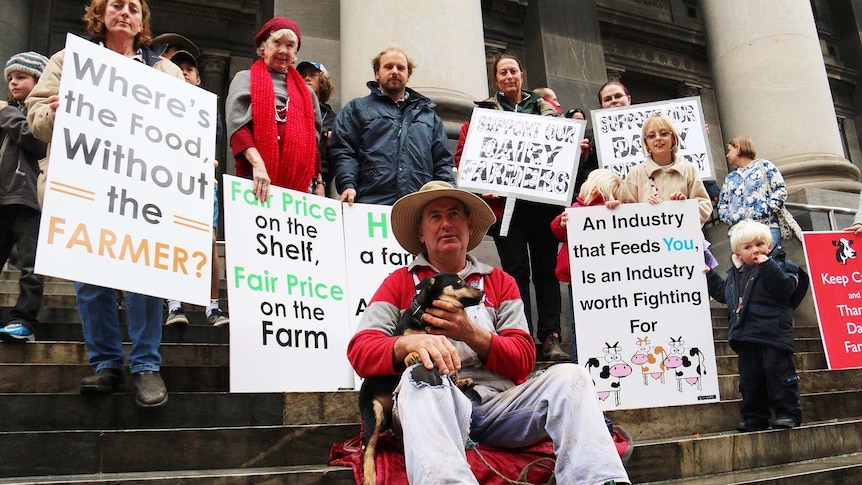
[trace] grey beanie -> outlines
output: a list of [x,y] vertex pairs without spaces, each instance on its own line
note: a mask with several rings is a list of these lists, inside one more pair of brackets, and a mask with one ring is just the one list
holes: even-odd
[[38,80],[42,73],[48,62],[48,58],[36,52],[30,51],[14,55],[7,61],[4,73],[4,79],[7,79],[11,73],[16,71],[25,73],[31,75]]

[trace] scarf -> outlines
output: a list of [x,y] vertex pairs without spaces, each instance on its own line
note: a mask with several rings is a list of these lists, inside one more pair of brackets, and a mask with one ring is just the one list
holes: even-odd
[[291,66],[286,74],[286,82],[289,104],[286,116],[285,136],[282,152],[279,154],[278,129],[276,122],[275,99],[272,79],[269,70],[262,59],[258,59],[251,67],[250,73],[251,89],[250,88],[253,133],[255,145],[263,158],[272,184],[281,187],[308,193],[312,178],[316,177],[317,151],[313,106],[307,86],[296,70]]

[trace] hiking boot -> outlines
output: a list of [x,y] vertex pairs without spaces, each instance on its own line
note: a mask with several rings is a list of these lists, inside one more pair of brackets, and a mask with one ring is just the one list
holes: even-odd
[[752,432],[765,430],[769,428],[769,427],[766,423],[762,423],[751,420],[744,420],[737,423],[736,430],[740,432]]
[[80,391],[82,394],[93,393],[98,393],[105,394],[125,391],[123,370],[108,368],[103,368],[97,371],[95,375],[86,377],[81,380]]
[[7,342],[24,343],[28,341],[34,341],[35,337],[32,331],[24,325],[17,321],[14,323],[10,323],[0,329],[0,340]]
[[570,362],[572,358],[562,350],[560,346],[560,342],[559,338],[556,334],[552,334],[545,339],[542,345],[542,355],[540,360],[545,361],[563,361]]
[[178,308],[173,310],[169,313],[165,322],[165,326],[176,325],[189,325],[189,322],[182,308]]
[[229,324],[229,319],[223,311],[218,308],[212,310],[210,314],[207,318],[207,324],[217,327]]
[[142,371],[132,375],[136,390],[135,401],[138,406],[147,408],[161,406],[167,401],[168,397],[166,388],[163,380],[158,371]]

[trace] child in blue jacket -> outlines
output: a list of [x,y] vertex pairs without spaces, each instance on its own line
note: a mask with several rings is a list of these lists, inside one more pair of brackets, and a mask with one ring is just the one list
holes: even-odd
[[730,238],[733,266],[728,270],[726,280],[711,268],[707,274],[709,293],[715,300],[728,305],[729,325],[728,339],[731,347],[738,355],[739,386],[742,396],[741,411],[742,419],[737,426],[737,431],[746,432],[766,429],[771,425],[773,429],[797,427],[801,424],[801,405],[799,399],[798,375],[793,360],[793,304],[791,300],[799,283],[800,267],[788,259],[780,246],[772,247],[770,227],[756,221],[744,220],[733,227]]

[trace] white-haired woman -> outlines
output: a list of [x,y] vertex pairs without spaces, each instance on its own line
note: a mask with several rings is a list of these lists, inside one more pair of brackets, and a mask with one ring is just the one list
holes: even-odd
[[229,141],[236,161],[236,175],[254,179],[254,192],[259,201],[268,199],[271,184],[290,189],[324,195],[317,149],[321,125],[319,101],[293,66],[296,55],[301,45],[301,34],[295,22],[287,17],[275,17],[264,24],[254,39],[260,59],[254,62],[249,70],[238,72],[231,83],[226,103],[226,115]]

